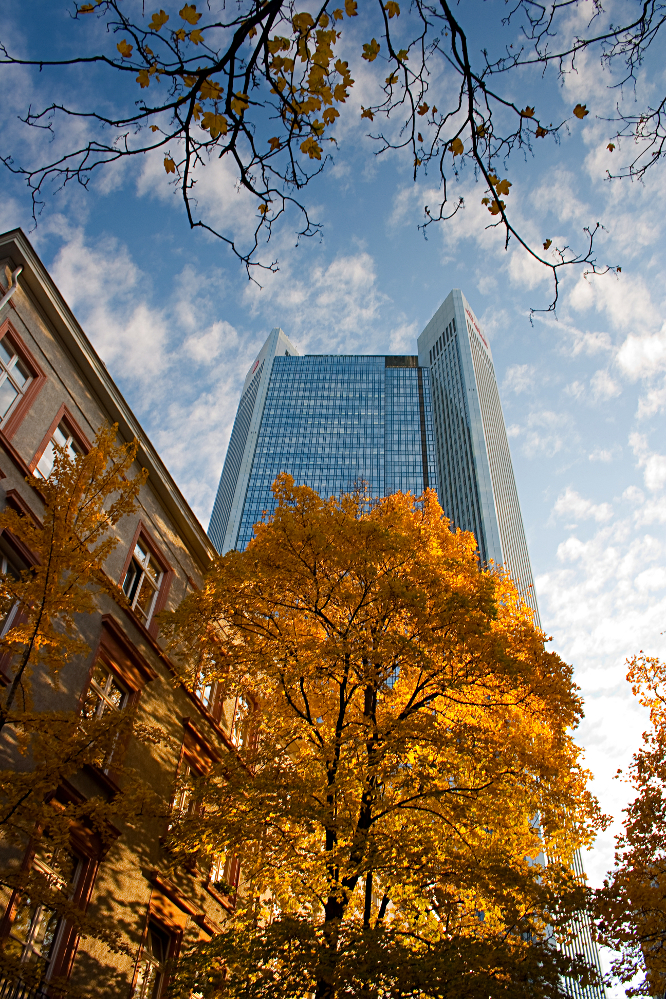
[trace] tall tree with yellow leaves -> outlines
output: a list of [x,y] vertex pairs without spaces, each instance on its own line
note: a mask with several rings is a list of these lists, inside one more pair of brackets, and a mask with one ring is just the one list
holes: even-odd
[[[105,843],[112,834],[112,824],[150,807],[160,807],[149,788],[136,779],[123,781],[118,749],[129,734],[155,741],[157,733],[136,725],[131,712],[107,712],[101,717],[88,717],[76,710],[52,711],[49,702],[62,670],[73,657],[88,651],[77,629],[76,616],[96,611],[95,592],[105,590],[119,600],[117,587],[104,571],[104,563],[117,544],[114,528],[133,509],[146,472],[129,476],[136,457],[136,444],[117,444],[117,427],[102,427],[89,453],[72,456],[56,446],[53,472],[48,480],[31,481],[43,501],[43,520],[6,508],[0,515],[0,531],[8,532],[24,553],[29,566],[23,572],[0,574],[0,611],[9,627],[0,640],[0,652],[10,679],[0,701],[0,832],[7,856],[20,858],[31,842],[49,855],[49,867],[56,872],[69,861],[69,838],[72,825],[83,826]],[[64,916],[71,927],[100,939],[111,948],[119,946],[113,928],[94,924],[70,901],[68,884],[12,861],[0,871],[0,884],[45,907],[45,927]],[[102,796],[82,801],[59,801],[57,789],[87,766],[107,766],[113,757],[113,767],[125,789],[110,801]],[[11,980],[19,966],[11,936],[0,949],[0,979]],[[39,962],[20,965],[21,980],[28,985],[38,985],[44,972]],[[66,983],[54,979],[53,986],[66,993],[70,990]]]
[[568,971],[585,984],[593,974],[580,963],[572,966],[553,944],[551,933],[563,933],[572,911],[585,904],[585,892],[564,865],[538,863],[544,852],[568,860],[574,848],[590,841],[602,821],[571,735],[582,713],[569,668],[545,644],[506,574],[479,571],[473,535],[451,531],[432,490],[419,499],[400,493],[371,503],[360,493],[327,500],[283,475],[274,484],[278,507],[245,551],[219,558],[200,591],[189,596],[172,621],[173,647],[192,683],[215,679],[246,708],[244,721],[235,728],[238,752],[205,775],[189,778],[192,805],[173,823],[170,845],[174,864],[209,866],[217,857],[240,857],[242,880],[236,911],[223,932],[182,958],[174,989],[176,996],[224,994],[245,999],[369,996],[563,996],[561,975]]
[[626,810],[623,832],[616,839],[615,864],[598,896],[602,941],[619,954],[613,965],[613,972],[626,987],[627,996],[652,996],[661,999],[666,991],[666,663],[642,653],[631,660],[627,678],[640,702],[650,713],[650,728],[643,734],[643,745],[634,755],[626,778],[636,792],[636,797]]

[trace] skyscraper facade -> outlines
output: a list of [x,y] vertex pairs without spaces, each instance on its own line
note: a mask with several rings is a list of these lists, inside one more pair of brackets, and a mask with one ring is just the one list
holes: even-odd
[[429,370],[419,367],[416,356],[299,355],[282,330],[273,329],[246,378],[209,527],[209,536],[218,550],[243,549],[252,537],[253,525],[273,509],[272,483],[280,472],[292,473],[298,484],[306,484],[326,497],[348,491],[362,481],[373,498],[399,491],[420,494],[426,486],[437,489],[429,377]]
[[538,610],[531,568],[490,345],[462,292],[454,288],[418,338],[419,363],[429,367],[433,402],[434,435],[436,448],[440,503],[453,526],[472,531],[476,537],[482,562],[492,561],[507,568],[523,598],[533,611],[538,624]]

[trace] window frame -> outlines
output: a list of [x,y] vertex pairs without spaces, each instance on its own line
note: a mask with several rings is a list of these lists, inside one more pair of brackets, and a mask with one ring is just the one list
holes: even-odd
[[14,436],[47,380],[46,375],[8,318],[0,326],[0,340],[7,338],[13,350],[30,370],[31,374],[31,381],[12,404],[4,418],[0,419],[0,430],[9,441]]
[[[91,898],[100,864],[112,843],[104,845],[98,835],[79,821],[70,825],[69,850],[78,861],[71,897],[72,904],[85,913]],[[65,917],[61,917],[54,937],[52,955],[49,960],[48,972],[44,979],[45,984],[56,976],[69,979],[78,947],[79,934],[75,926]],[[8,940],[23,892],[16,887],[11,893],[0,922],[0,941]],[[52,799],[53,804],[82,803],[86,799],[70,785],[60,785]],[[25,872],[30,871],[35,861],[41,834],[33,838],[24,854],[20,869]],[[116,835],[112,839],[119,835],[119,830],[113,830]]]
[[132,561],[136,547],[140,539],[144,541],[145,546],[162,570],[162,574],[150,614],[147,622],[143,621],[140,616],[130,605],[130,610],[133,620],[137,621],[153,638],[157,637],[159,627],[155,621],[155,617],[166,605],[174,574],[174,571],[143,521],[139,520],[125,560],[118,585],[124,596],[124,583]]
[[64,422],[70,431],[71,435],[77,442],[83,453],[89,453],[92,445],[67,406],[63,404],[58,411],[47,432],[36,451],[29,465],[29,471],[38,478],[37,468],[59,425]]

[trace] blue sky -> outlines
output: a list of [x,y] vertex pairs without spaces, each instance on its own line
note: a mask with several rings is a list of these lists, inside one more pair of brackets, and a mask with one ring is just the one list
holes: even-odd
[[[245,371],[273,326],[280,325],[301,352],[416,353],[416,337],[453,286],[462,288],[491,340],[544,626],[558,652],[573,664],[586,701],[586,716],[579,733],[603,808],[618,818],[629,791],[614,775],[638,746],[645,719],[625,681],[625,658],[640,650],[664,656],[666,613],[666,444],[663,431],[666,400],[665,250],[666,186],[658,166],[642,185],[604,180],[610,156],[627,160],[628,145],[608,153],[609,116],[619,95],[592,55],[579,60],[578,72],[561,83],[523,73],[512,85],[517,99],[547,107],[553,118],[568,117],[579,100],[592,112],[556,142],[543,142],[536,157],[514,158],[507,167],[514,217],[537,243],[548,237],[582,245],[582,226],[602,222],[599,258],[622,266],[622,274],[588,279],[573,271],[564,278],[557,317],[538,314],[531,325],[528,309],[549,304],[549,277],[514,246],[506,253],[498,233],[484,229],[489,217],[479,201],[485,192],[466,169],[452,188],[465,197],[465,209],[449,225],[429,228],[427,241],[417,229],[425,205],[435,203],[434,183],[427,176],[414,185],[407,160],[393,154],[377,160],[358,111],[374,83],[355,47],[347,53],[358,85],[340,120],[334,160],[306,194],[308,209],[324,226],[323,236],[297,243],[288,223],[276,235],[269,250],[281,266],[257,288],[220,243],[188,229],[179,199],[168,185],[161,155],[108,170],[85,191],[73,187],[50,196],[33,232],[27,193],[6,171],[2,175],[3,230],[22,225],[204,525],[209,516]],[[31,102],[49,101],[54,84],[83,101],[104,78],[60,77],[3,69],[3,148],[10,144],[18,161],[38,157],[44,136],[30,135],[16,117]],[[41,0],[29,6],[8,0],[3,6],[3,38],[32,57],[68,43],[65,3]],[[246,233],[253,224],[253,208],[227,169],[213,163],[199,180],[199,202],[212,218]],[[612,862],[613,830],[608,831],[585,860],[592,884],[598,884]],[[639,98],[664,92],[664,66],[648,58],[636,85]],[[474,42],[480,47],[489,22],[478,20]]]

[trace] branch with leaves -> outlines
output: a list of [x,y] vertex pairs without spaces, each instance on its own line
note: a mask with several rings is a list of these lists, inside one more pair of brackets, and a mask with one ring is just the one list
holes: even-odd
[[[0,514],[0,527],[30,562],[25,569],[0,574],[0,610],[10,625],[0,641],[0,654],[9,680],[0,699],[0,743],[3,763],[0,772],[0,832],[6,856],[13,851],[19,860],[31,846],[47,848],[51,857],[69,857],[71,828],[86,829],[105,852],[118,835],[117,824],[134,820],[139,815],[166,814],[166,805],[138,775],[124,767],[119,750],[131,736],[151,745],[164,737],[155,727],[138,723],[133,710],[88,716],[75,709],[55,711],[47,707],[67,666],[90,650],[80,637],[76,616],[99,611],[94,596],[101,591],[123,599],[103,568],[118,542],[114,529],[121,519],[133,511],[146,473],[130,474],[136,457],[136,444],[117,444],[117,427],[102,427],[89,453],[73,455],[55,445],[53,470],[48,480],[28,479],[43,515],[31,517],[8,507]],[[87,917],[72,901],[68,883],[58,884],[40,868],[16,862],[0,869],[0,884],[68,922],[70,926],[115,950],[124,948],[118,932]],[[113,797],[101,792],[92,798],[62,796],[61,791],[88,768],[109,768],[111,764],[119,789]],[[20,968],[11,936],[0,949],[0,975],[10,981]],[[21,981],[37,986],[43,969],[40,963],[20,971]],[[65,982],[58,982],[59,994],[69,994],[72,988]]]
[[[462,13],[446,0],[416,0],[404,11],[396,0],[332,0],[311,11],[299,10],[295,0],[242,0],[231,9],[199,11],[194,3],[168,5],[152,13],[134,0],[95,0],[75,6],[70,35],[84,49],[79,56],[52,60],[46,51],[33,59],[20,58],[0,44],[0,64],[60,71],[56,88],[66,86],[66,71],[87,72],[92,90],[75,106],[58,99],[40,109],[28,109],[23,119],[30,126],[60,135],[72,118],[87,137],[53,159],[27,167],[5,153],[4,165],[27,181],[37,216],[50,182],[60,187],[75,181],[85,187],[103,166],[148,155],[162,156],[165,171],[182,196],[189,224],[219,236],[252,274],[255,268],[277,269],[277,262],[260,259],[277,223],[295,208],[299,239],[321,231],[310,217],[303,191],[324,168],[336,143],[335,129],[355,83],[347,55],[353,50],[376,71],[377,100],[361,108],[361,118],[384,123],[371,137],[378,155],[394,149],[410,156],[414,179],[434,170],[439,184],[439,203],[425,207],[424,234],[432,223],[450,220],[463,206],[462,199],[449,199],[448,187],[465,163],[486,186],[482,199],[492,217],[488,227],[502,229],[506,248],[513,239],[554,277],[554,294],[549,309],[556,308],[561,270],[579,265],[595,275],[618,269],[597,263],[593,239],[600,226],[587,225],[583,247],[553,246],[550,237],[535,246],[512,218],[507,199],[512,183],[504,174],[514,153],[533,155],[537,145],[588,116],[588,106],[577,103],[567,120],[547,123],[528,100],[516,104],[509,74],[555,67],[560,75],[573,71],[580,53],[597,52],[604,66],[624,62],[628,82],[663,27],[663,12],[656,0],[634,3],[625,23],[593,30],[604,11],[596,0],[589,35],[570,37],[567,20],[583,0],[540,4],[518,0],[497,29],[520,27],[524,43],[493,59],[486,50],[478,54]],[[227,162],[233,179],[252,198],[257,209],[252,236],[246,244],[239,232],[215,226],[198,204],[196,185],[203,169],[215,160]],[[614,175],[638,177],[662,157],[663,107],[661,103],[637,115],[622,116],[616,137],[629,136],[640,145],[639,157]],[[84,31],[87,19],[99,19],[107,29],[105,33]],[[115,85],[99,87],[99,80],[114,81]]]

